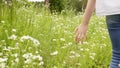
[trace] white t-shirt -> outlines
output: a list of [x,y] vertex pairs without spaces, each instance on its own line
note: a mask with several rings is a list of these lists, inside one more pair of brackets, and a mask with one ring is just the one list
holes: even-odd
[[120,0],[96,0],[96,14],[99,15],[107,15],[120,14]]

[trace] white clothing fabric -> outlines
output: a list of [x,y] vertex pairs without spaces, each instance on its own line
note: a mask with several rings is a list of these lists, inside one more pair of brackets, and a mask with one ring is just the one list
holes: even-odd
[[96,0],[96,15],[107,15],[120,14],[120,0]]

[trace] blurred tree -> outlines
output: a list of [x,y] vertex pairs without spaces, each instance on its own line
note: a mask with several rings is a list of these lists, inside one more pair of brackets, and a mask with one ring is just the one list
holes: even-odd
[[45,2],[45,7],[50,9],[52,13],[53,12],[60,12],[65,9],[70,10],[68,9],[73,9],[77,11],[77,12],[82,11],[84,11],[85,8],[87,3],[87,0],[45,0],[44,4]]
[[50,5],[49,6],[50,10],[52,13],[55,12],[61,12],[64,8],[65,7],[64,4],[64,0],[49,0]]

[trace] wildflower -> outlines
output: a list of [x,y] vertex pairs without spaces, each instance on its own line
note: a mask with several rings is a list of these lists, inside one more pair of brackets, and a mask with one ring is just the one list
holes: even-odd
[[79,49],[82,51],[85,49],[81,48]]
[[94,60],[94,56],[90,56],[91,59]]
[[27,53],[22,56],[26,59],[25,60],[24,63],[28,64],[32,62],[32,63],[36,64],[36,63],[32,61],[37,60],[40,62],[39,65],[43,65],[45,63],[42,61],[42,57],[39,55],[32,55],[32,53]]
[[64,62],[63,60],[63,64],[66,64],[65,60]]
[[89,51],[89,49],[87,48],[84,50]]
[[35,39],[32,40],[33,42],[36,46],[40,45],[39,41]]
[[70,51],[70,52],[72,55],[71,54],[70,58],[79,57],[80,57],[80,55],[74,51]]
[[66,44],[64,44],[65,46],[60,47],[63,49],[64,49],[72,45],[74,43],[70,42]]
[[72,45],[72,42],[69,42],[68,45]]
[[31,37],[29,36],[22,36],[20,39],[21,43],[22,42],[25,40],[31,39]]
[[5,47],[4,48],[3,50],[6,51],[10,51],[10,49]]
[[8,58],[0,58],[0,62],[3,62],[1,63],[6,62],[7,62]]
[[12,29],[12,32],[16,32],[16,29]]
[[8,30],[5,30],[6,33],[8,33]]
[[39,65],[43,65],[45,63],[43,61],[39,63]]
[[75,55],[76,57],[80,57],[80,56],[77,52]]
[[42,61],[42,57],[38,55],[37,56],[33,56],[32,59],[35,59],[33,60],[38,59],[40,61]]
[[52,67],[55,68],[57,68],[57,66]]
[[75,54],[75,52],[74,51],[70,51],[71,54]]
[[57,39],[53,39],[53,41],[57,41]]
[[53,56],[58,54],[58,51],[56,51],[50,54],[51,55]]
[[32,62],[32,60],[31,59],[27,59],[23,62],[27,64],[28,64]]
[[65,39],[64,38],[60,38],[61,41],[65,41]]
[[6,21],[2,21],[0,22],[4,24],[5,22]]
[[32,57],[33,56],[32,53],[27,53],[22,56],[27,59]]
[[1,63],[1,68],[6,68],[5,65],[6,67],[5,63]]
[[103,47],[104,46],[100,46],[101,50]]
[[19,62],[19,58],[17,58],[16,57],[15,62]]
[[67,44],[66,46],[63,46],[60,48],[64,49],[68,47]]
[[40,52],[36,51],[36,55],[37,54]]
[[12,34],[9,38],[8,36],[8,39],[16,40],[17,36],[13,34],[13,36]]
[[90,53],[91,56],[95,56],[97,54],[95,53]]
[[16,43],[15,46],[18,47],[19,43]]
[[84,42],[82,43],[88,45],[88,42]]
[[12,56],[16,57],[17,59],[18,55],[16,52],[16,54],[12,54]]
[[36,46],[40,45],[39,41],[36,39],[30,36],[22,36],[20,39],[21,42],[24,42],[26,40],[31,40]]

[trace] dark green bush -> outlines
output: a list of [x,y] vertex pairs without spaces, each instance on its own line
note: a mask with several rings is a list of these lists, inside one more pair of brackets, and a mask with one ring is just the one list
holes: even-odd
[[52,13],[55,12],[62,12],[60,11],[64,10],[65,6],[64,4],[64,0],[49,0],[50,6],[50,10]]
[[70,10],[71,10],[71,9],[76,11],[77,12],[83,11],[83,9],[85,9],[87,1],[88,0],[49,0],[50,5],[49,9],[50,7],[51,12],[60,12],[65,9]]

